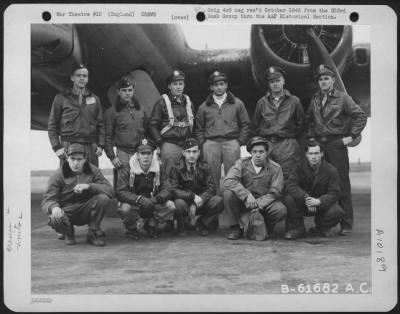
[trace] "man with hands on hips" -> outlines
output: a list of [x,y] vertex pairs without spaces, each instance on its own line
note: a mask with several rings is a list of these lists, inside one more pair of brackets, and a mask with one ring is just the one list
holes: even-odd
[[324,158],[338,170],[340,185],[339,203],[345,212],[344,216],[340,223],[341,227],[340,235],[345,235],[352,232],[353,222],[353,209],[351,193],[351,187],[349,175],[349,163],[348,150],[347,146],[359,137],[367,122],[367,117],[363,110],[353,100],[350,96],[345,93],[334,88],[336,74],[334,70],[326,65],[322,64],[317,67],[316,75],[319,86],[319,91],[312,96],[306,118],[306,123],[308,130],[308,137],[319,141],[324,147]]

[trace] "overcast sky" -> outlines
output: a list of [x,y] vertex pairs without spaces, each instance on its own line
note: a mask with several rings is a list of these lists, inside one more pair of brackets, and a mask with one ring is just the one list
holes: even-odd
[[[195,49],[203,49],[207,46],[210,49],[233,48],[249,48],[250,38],[250,25],[220,25],[217,27],[214,25],[196,25],[185,25],[183,30],[186,36],[189,46]],[[51,148],[48,137],[47,132],[43,131],[31,131],[31,170],[47,170],[56,169],[59,163],[57,158]],[[366,128],[363,133],[363,139],[359,146],[349,149],[349,157],[351,162],[364,161],[370,161],[370,127],[372,121],[370,117]],[[354,43],[361,42],[370,42],[369,26],[358,26],[353,28],[353,39]],[[104,153],[100,160],[100,168],[104,169],[113,167]]]

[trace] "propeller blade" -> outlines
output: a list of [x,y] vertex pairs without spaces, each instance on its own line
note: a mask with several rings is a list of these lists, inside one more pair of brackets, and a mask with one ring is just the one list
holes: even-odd
[[305,33],[307,36],[309,42],[308,49],[310,64],[313,71],[321,64],[325,64],[332,68],[336,72],[335,88],[344,92],[346,92],[345,86],[334,62],[330,54],[320,38],[316,34],[312,27],[305,28]]
[[299,47],[300,51],[300,59],[299,57],[300,63],[304,64],[308,64],[310,63],[309,59],[309,55],[307,49],[307,45],[302,45]]
[[287,56],[286,60],[291,60],[293,55],[296,51],[297,49],[297,45],[293,43],[291,43],[289,50],[287,54]]

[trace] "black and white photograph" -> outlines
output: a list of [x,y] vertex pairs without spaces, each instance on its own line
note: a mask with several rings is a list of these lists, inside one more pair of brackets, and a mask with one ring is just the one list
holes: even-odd
[[[315,6],[196,6],[191,9],[166,6],[149,8],[104,6],[97,10],[89,6],[55,7],[24,24],[24,71],[30,94],[10,84],[5,86],[5,97],[10,97],[12,88],[23,95],[22,117],[13,121],[9,114],[19,112],[5,103],[5,144],[14,154],[5,156],[4,169],[18,167],[19,160],[26,160],[19,171],[26,182],[20,193],[10,187],[5,193],[4,210],[5,266],[14,271],[19,262],[26,270],[19,272],[24,287],[19,293],[30,296],[25,310],[60,310],[59,304],[68,304],[68,310],[89,311],[87,295],[97,310],[133,311],[144,310],[188,311],[242,310],[256,298],[249,310],[271,311],[263,300],[272,300],[273,310],[341,310],[374,308],[388,310],[395,305],[391,298],[397,289],[390,283],[385,304],[375,303],[377,289],[397,268],[395,245],[396,225],[396,159],[395,90],[386,90],[385,105],[380,99],[381,81],[372,75],[385,73],[396,80],[396,62],[388,58],[377,72],[373,57],[381,50],[375,20],[363,18],[375,9],[353,11],[354,7],[326,8]],[[318,299],[329,295],[327,303],[307,304],[307,296]],[[387,164],[377,155],[392,144]],[[357,301],[340,304],[339,297],[355,297]],[[387,120],[377,113],[378,105],[386,108]],[[30,154],[26,157],[15,155],[18,146]],[[15,289],[6,275],[6,288]],[[385,130],[392,138],[378,137]],[[16,295],[8,294],[9,302],[13,304]],[[107,300],[118,303],[113,309]],[[169,23],[163,15],[171,16]]]

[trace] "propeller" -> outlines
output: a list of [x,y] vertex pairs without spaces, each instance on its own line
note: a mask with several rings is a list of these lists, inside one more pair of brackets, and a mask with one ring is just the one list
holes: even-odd
[[313,74],[318,65],[322,64],[326,64],[333,68],[337,75],[335,82],[335,87],[339,90],[346,92],[342,79],[340,75],[344,70],[347,62],[352,52],[352,31],[351,26],[331,25],[253,25],[251,31],[250,59],[252,72],[253,77],[260,91],[266,90],[267,86],[264,76],[265,69],[270,66],[277,66],[281,67],[286,71],[288,79],[286,85],[288,89],[303,100],[307,101],[311,94],[315,92],[317,85]]

